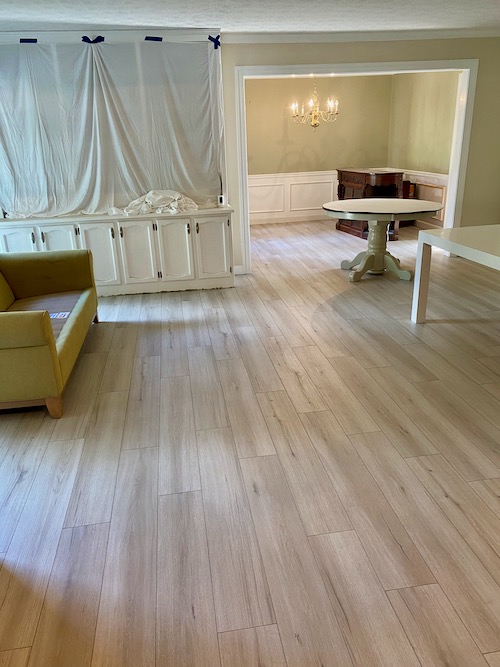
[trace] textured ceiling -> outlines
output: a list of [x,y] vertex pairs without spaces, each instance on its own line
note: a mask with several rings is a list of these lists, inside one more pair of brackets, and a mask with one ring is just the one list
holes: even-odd
[[93,27],[100,29],[145,27],[168,28],[193,28],[218,27],[225,33],[285,32],[304,33],[318,32],[349,33],[428,31],[462,31],[475,34],[500,34],[500,0],[314,0],[307,2],[296,0],[235,0],[87,0],[0,0],[0,31],[81,29]]

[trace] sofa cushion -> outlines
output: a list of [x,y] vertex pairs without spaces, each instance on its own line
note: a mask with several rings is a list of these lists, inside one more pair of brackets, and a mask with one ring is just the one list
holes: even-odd
[[21,299],[13,302],[6,310],[9,311],[21,311],[44,310],[48,311],[50,316],[55,339],[57,339],[62,329],[82,294],[82,291],[78,290],[77,291],[65,292],[53,294],[49,294]]
[[0,311],[5,311],[15,301],[15,297],[9,285],[5,279],[2,273],[0,271]]

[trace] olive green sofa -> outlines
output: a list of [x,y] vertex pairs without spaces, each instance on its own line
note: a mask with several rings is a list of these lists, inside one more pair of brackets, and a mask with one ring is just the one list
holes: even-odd
[[89,329],[93,321],[97,322],[97,296],[94,279],[91,253],[87,250],[71,250],[67,251],[24,253],[0,253],[0,409],[45,404],[52,418],[62,417],[62,395]]

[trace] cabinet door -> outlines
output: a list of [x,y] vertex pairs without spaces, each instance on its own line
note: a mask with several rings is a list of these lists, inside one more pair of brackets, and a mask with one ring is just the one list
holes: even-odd
[[164,281],[170,281],[194,279],[194,268],[192,244],[193,230],[189,219],[177,219],[172,221],[166,220],[157,220],[161,279]]
[[121,283],[118,258],[118,250],[116,236],[116,230],[114,222],[97,222],[93,223],[84,223],[80,224],[80,234],[82,242],[82,247],[91,250],[93,258],[93,263],[95,280],[97,285],[112,285]]
[[37,228],[38,234],[41,241],[41,246],[42,250],[50,251],[59,250],[70,250],[79,248],[78,237],[77,233],[78,229],[75,225],[71,224],[65,225],[44,225]]
[[133,283],[154,282],[159,280],[157,265],[154,234],[156,233],[156,223],[152,221],[144,221],[128,220],[119,223],[120,233],[120,243],[123,266],[123,274],[125,283]]
[[3,252],[35,252],[39,250],[37,242],[38,237],[36,228],[32,226],[14,225],[7,227],[1,226],[0,233],[0,246]]
[[222,217],[215,217],[199,218],[195,219],[197,277],[201,279],[231,276],[232,262],[231,233],[229,216]]

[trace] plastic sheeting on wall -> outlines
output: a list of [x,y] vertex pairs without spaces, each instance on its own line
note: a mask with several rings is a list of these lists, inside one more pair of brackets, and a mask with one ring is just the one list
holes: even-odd
[[186,195],[202,206],[216,204],[221,188],[223,137],[221,101],[220,52],[208,43],[141,43],[53,45],[24,44],[0,46],[0,204],[10,217],[48,217],[66,214],[101,214],[113,207],[123,208],[132,200],[151,190],[176,190]]

